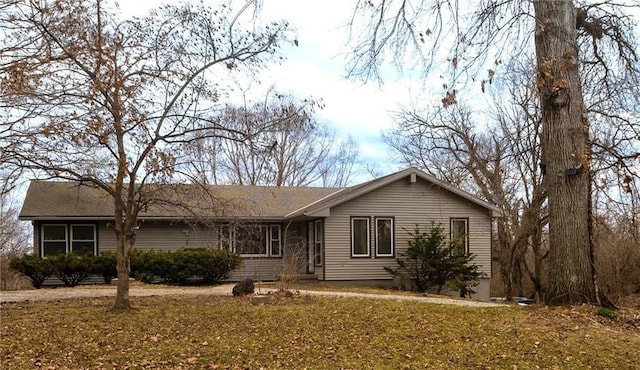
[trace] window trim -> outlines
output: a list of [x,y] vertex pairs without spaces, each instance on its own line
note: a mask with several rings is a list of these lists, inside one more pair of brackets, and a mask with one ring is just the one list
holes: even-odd
[[93,255],[96,256],[97,254],[97,228],[95,224],[89,224],[76,223],[68,225],[68,236],[69,240],[67,244],[68,253],[73,253],[73,241],[84,242],[90,241],[90,240],[74,239],[73,230],[73,226],[89,226],[93,228],[93,238],[91,241],[93,242]]
[[[252,258],[281,258],[283,254],[283,242],[282,225],[275,223],[260,223],[254,226],[259,227],[264,238],[265,253],[239,253],[238,250],[238,229],[242,227],[242,224],[227,223],[219,225],[217,233],[218,240],[217,243],[218,249],[230,250],[232,252],[240,254],[241,257]],[[278,240],[278,248],[279,254],[272,254],[272,242]],[[279,239],[272,239],[274,234],[272,230],[273,227],[277,227]],[[223,242],[228,241],[228,247],[223,246]]]
[[[69,234],[68,225],[63,223],[43,223],[40,227],[40,254],[41,258],[48,257],[52,257],[45,255],[45,242],[65,242],[65,248],[64,252],[65,254],[69,253]],[[48,226],[60,226],[64,227],[65,233],[65,240],[45,240],[45,233],[44,229]]]
[[[314,257],[313,261],[315,267],[323,267],[323,257],[324,235],[324,231],[323,224],[322,220],[316,220],[313,222],[314,226],[314,232],[313,230],[314,238]],[[320,234],[317,230],[321,230]]]
[[[269,236],[268,240],[269,246],[268,244],[269,249],[268,252],[269,256],[274,257],[281,257],[282,255],[282,228],[280,224],[268,224],[268,232]],[[278,252],[277,254],[273,254],[273,242],[277,240],[278,246]],[[276,239],[273,238],[273,229],[277,227],[278,233],[278,238]]]
[[[217,239],[218,237],[217,243],[218,249],[222,250],[226,250],[230,251],[235,252],[235,229],[234,225],[230,224],[223,224],[218,227],[217,234]],[[227,246],[223,245],[224,241],[228,243]]]
[[[45,256],[45,250],[44,246],[46,241],[53,242],[61,242],[64,240],[45,240],[45,227],[50,226],[60,226],[64,227],[65,233],[65,241],[64,239],[65,246],[64,253],[68,254],[73,252],[73,237],[72,232],[73,226],[91,226],[93,229],[93,255],[95,256],[99,255],[99,224],[90,222],[74,222],[76,223],[68,222],[51,223],[45,222],[39,224],[39,256],[43,258],[52,256]],[[75,240],[78,241],[90,241],[88,240]]]
[[[395,257],[395,221],[394,217],[390,216],[374,216],[375,234],[375,258],[384,258]],[[390,236],[390,254],[383,253],[385,254],[379,252],[380,242],[379,244],[380,238],[378,232],[378,221],[391,221]]]
[[465,234],[463,240],[462,238],[463,244],[463,254],[466,255],[470,254],[469,247],[470,249],[469,242],[469,217],[451,217],[449,225],[449,239],[452,244],[454,241],[454,222],[460,222],[460,221],[464,222],[465,230]]
[[[238,245],[239,245],[238,240],[238,232],[237,227],[234,231],[234,252],[239,253],[241,257],[269,257],[268,233],[268,229],[267,224],[258,224],[257,226],[260,230],[261,235],[264,241],[264,245],[263,245],[265,253],[241,253],[237,251]],[[243,225],[238,225],[241,227]]]
[[[352,216],[350,224],[351,250],[351,258],[367,258],[371,256],[371,222],[370,217]],[[355,235],[354,233],[355,229],[354,225],[355,221],[366,221],[366,254],[355,254]]]

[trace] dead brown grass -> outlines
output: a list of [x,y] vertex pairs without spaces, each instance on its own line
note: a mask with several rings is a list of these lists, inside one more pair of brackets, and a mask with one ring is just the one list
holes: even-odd
[[30,369],[36,367],[63,369],[133,368],[218,369],[343,368],[347,369],[388,368],[606,368],[631,369],[640,366],[640,327],[622,315],[614,320],[600,316],[595,308],[588,306],[552,309],[544,307],[471,308],[389,300],[315,297],[279,294],[260,304],[252,304],[251,299],[207,296],[186,297],[182,296],[136,298],[134,312],[122,314],[109,313],[111,298],[3,305],[1,313],[0,369]]

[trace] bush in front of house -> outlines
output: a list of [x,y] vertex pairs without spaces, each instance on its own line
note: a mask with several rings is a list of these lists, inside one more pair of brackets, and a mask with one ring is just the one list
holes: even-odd
[[202,282],[207,284],[214,283],[229,277],[230,272],[234,270],[240,266],[242,262],[240,255],[227,250],[212,249],[206,248],[200,248],[190,249],[184,248],[175,253],[189,256],[189,260],[194,262],[190,265],[192,274],[202,279]]
[[432,287],[436,288],[439,294],[445,285],[454,290],[465,290],[476,285],[482,276],[477,265],[472,262],[474,257],[472,254],[456,254],[457,249],[455,243],[447,243],[443,229],[439,227],[434,227],[428,232],[422,232],[417,226],[413,233],[409,232],[411,238],[408,242],[409,247],[396,261],[399,268],[385,267],[386,271],[393,275],[411,279],[415,282],[416,290],[423,292]]
[[28,277],[30,280],[34,288],[40,288],[46,279],[54,274],[53,267],[48,259],[43,259],[36,255],[22,255],[24,256],[15,257],[10,260],[9,264],[9,268]]
[[242,261],[239,254],[224,250],[205,248],[182,248],[173,252],[168,251],[134,250],[131,255],[131,268],[132,276],[138,280],[149,283],[160,281],[180,285],[198,282],[208,284],[214,283],[228,277],[231,271],[240,266]]
[[73,254],[75,253],[61,254],[43,259],[49,261],[53,269],[53,275],[59,279],[68,287],[73,287],[77,285],[81,282],[89,278],[95,271],[95,256],[88,254]]
[[[240,266],[242,262],[240,255],[226,250],[219,250],[207,248],[183,248],[174,252],[166,251],[142,250],[134,249],[131,254],[131,276],[138,280],[146,283],[165,282],[173,284],[179,284],[200,283],[211,284],[228,277],[231,271]],[[9,264],[11,269],[28,277],[35,288],[40,288],[47,278],[54,276],[61,280],[65,286],[74,287],[94,274],[101,275],[107,284],[117,275],[116,264],[116,255],[112,252],[103,252],[100,256],[71,254],[59,254],[53,257],[41,258],[35,255],[26,255],[13,258]]]
[[117,261],[116,254],[110,251],[106,251],[97,256],[94,258],[93,273],[97,274],[102,276],[106,284],[109,284],[113,278],[117,277]]
[[130,256],[130,261],[131,269],[130,276],[140,281],[147,283],[153,283],[158,282],[158,279],[164,282],[172,267],[172,262],[169,253],[171,252],[161,251],[132,249]]

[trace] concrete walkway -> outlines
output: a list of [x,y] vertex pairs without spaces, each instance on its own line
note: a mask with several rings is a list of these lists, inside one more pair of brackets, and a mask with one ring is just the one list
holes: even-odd
[[[16,291],[0,291],[0,303],[30,302],[37,301],[52,301],[64,299],[71,299],[101,297],[115,297],[116,291],[115,286],[80,286],[72,288],[50,288]],[[507,305],[498,303],[440,297],[432,297],[401,295],[395,295],[331,291],[294,290],[303,295],[310,295],[336,297],[349,297],[414,301],[437,304],[442,304],[473,307],[507,307]],[[225,284],[209,287],[174,287],[160,286],[154,287],[130,286],[130,297],[178,295],[205,295],[230,296],[234,284]],[[256,289],[256,293],[265,294],[278,291],[277,289],[261,287]]]

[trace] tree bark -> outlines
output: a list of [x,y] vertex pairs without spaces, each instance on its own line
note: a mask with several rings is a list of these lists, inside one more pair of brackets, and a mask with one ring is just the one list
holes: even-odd
[[129,293],[130,287],[129,281],[130,269],[130,260],[128,250],[130,250],[129,243],[122,238],[118,239],[117,252],[118,257],[117,260],[117,279],[118,277],[116,296],[114,304],[112,308],[113,311],[125,311],[130,309],[131,305]]
[[588,124],[585,113],[579,73],[574,3],[569,0],[534,0],[536,22],[535,43],[537,59],[538,86],[541,102],[543,126],[542,140],[543,164],[546,169],[544,184],[548,192],[549,222],[549,266],[545,301],[551,305],[560,305],[595,302],[591,249],[588,223],[589,217],[589,179]]
[[[121,199],[115,198],[115,215],[114,230],[116,234],[116,256],[117,262],[116,267],[118,280],[117,285],[116,297],[112,309],[114,311],[125,311],[131,309],[131,303],[129,294],[130,286],[129,282],[130,272],[130,252],[132,247],[135,242],[135,238],[133,238],[133,221],[130,217],[126,217],[126,214],[131,212],[124,212],[125,207]],[[122,195],[122,187],[121,182],[115,186]]]

